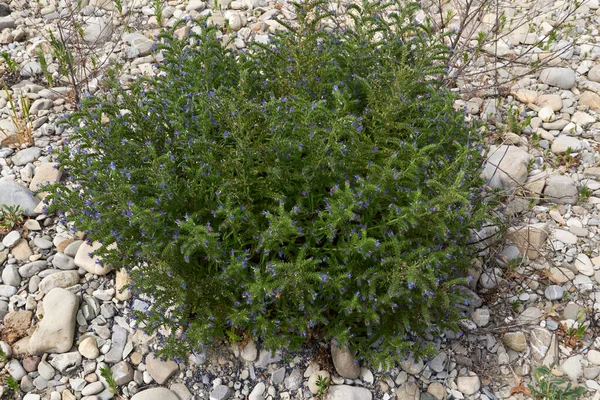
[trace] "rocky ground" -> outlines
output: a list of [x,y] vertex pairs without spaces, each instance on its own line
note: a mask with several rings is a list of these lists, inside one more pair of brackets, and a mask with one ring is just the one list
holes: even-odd
[[[148,309],[150,302],[119,290],[128,284],[127,274],[99,267],[89,254],[96,246],[43,213],[43,194],[31,195],[38,184],[62,179],[50,151],[64,143],[66,132],[56,125],[57,118],[73,109],[72,82],[61,81],[58,61],[47,55],[47,69],[54,78],[51,87],[43,77],[39,50],[49,54],[49,30],[69,36],[88,65],[78,68],[76,84],[90,92],[103,89],[99,65],[123,64],[121,82],[128,83],[141,74],[154,74],[152,46],[160,25],[170,26],[180,19],[211,14],[212,23],[230,25],[226,35],[235,35],[234,47],[243,48],[248,40],[267,41],[270,33],[281,27],[273,18],[296,19],[290,2],[265,0],[225,0],[212,4],[197,0],[170,0],[158,14],[151,0],[123,0],[121,10],[110,0],[90,0],[80,13],[70,14],[65,2],[17,0],[0,5],[0,67],[0,76],[14,97],[27,97],[31,101],[30,120],[35,144],[25,149],[15,149],[19,127],[5,92],[0,92],[0,204],[21,206],[28,218],[21,228],[0,232],[0,316],[2,323],[0,377],[10,376],[19,382],[21,394],[26,400],[47,399],[51,400],[130,398],[135,400],[244,399],[316,398],[318,376],[332,376],[326,399],[468,399],[526,398],[533,369],[539,365],[553,366],[552,373],[587,389],[582,398],[600,399],[600,340],[596,340],[600,305],[600,212],[600,124],[597,117],[600,110],[600,47],[596,46],[600,13],[598,0],[585,1],[576,9],[569,3],[505,4],[508,17],[530,16],[517,25],[507,24],[498,44],[489,46],[466,67],[450,70],[460,98],[456,103],[472,117],[488,121],[485,175],[489,188],[503,192],[497,212],[507,229],[500,241],[495,227],[480,231],[482,257],[474,262],[473,279],[464,290],[472,301],[463,307],[470,317],[459,334],[449,333],[438,341],[439,355],[429,362],[403,360],[397,367],[383,372],[372,365],[358,365],[346,349],[329,348],[323,353],[270,354],[251,341],[241,348],[226,346],[190,356],[188,360],[162,360],[155,358],[161,332],[148,336],[130,319],[130,310]],[[119,389],[115,395],[100,371],[109,366]],[[492,16],[482,15],[482,29],[491,30]],[[79,42],[71,30],[75,22],[83,28]],[[510,62],[496,65],[490,51]],[[552,42],[535,45],[555,29]],[[0,398],[9,398],[8,386],[0,386]]]

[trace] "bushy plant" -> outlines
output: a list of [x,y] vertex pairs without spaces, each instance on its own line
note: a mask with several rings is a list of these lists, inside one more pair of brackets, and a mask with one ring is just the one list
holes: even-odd
[[[107,98],[88,98],[69,120],[75,131],[59,160],[71,182],[50,187],[51,212],[62,211],[67,221],[105,245],[98,253],[115,266],[132,270],[134,292],[151,296],[155,301],[150,311],[137,314],[148,330],[171,327],[162,355],[173,357],[222,337],[259,337],[266,348],[296,348],[309,338],[334,339],[373,361],[392,361],[412,350],[418,355],[430,351],[426,337],[457,327],[461,315],[455,304],[463,299],[456,289],[470,263],[469,229],[477,226],[485,214],[479,194],[480,153],[476,147],[475,127],[466,124],[463,114],[453,109],[453,96],[439,84],[448,50],[424,26],[412,22],[416,5],[370,2],[345,8],[343,24],[322,1],[298,5],[298,26],[276,33],[268,44],[252,43],[241,53],[226,49],[214,28],[198,23],[189,37],[179,40],[170,33],[161,34],[158,48],[165,56],[157,77],[140,79],[131,88],[123,89],[114,82]],[[117,243],[118,249],[106,250],[109,243]]]

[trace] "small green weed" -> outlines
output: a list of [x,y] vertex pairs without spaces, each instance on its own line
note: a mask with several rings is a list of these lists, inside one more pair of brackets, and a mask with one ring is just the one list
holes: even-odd
[[117,384],[113,376],[112,371],[108,366],[105,366],[100,369],[100,373],[103,378],[105,378],[106,381],[110,389],[111,393],[116,394],[117,392]]
[[535,367],[532,373],[533,383],[528,385],[533,399],[538,400],[573,400],[577,399],[585,392],[585,388],[582,387],[572,388],[572,382],[567,382],[564,378],[553,376],[551,370],[553,364],[550,368],[543,366]]
[[5,51],[0,53],[0,57],[2,57],[9,71],[10,71],[14,73],[18,71],[18,63],[12,58],[8,52]]
[[590,198],[593,192],[589,187],[585,186],[584,186],[580,188],[579,196],[580,202],[583,202]]
[[163,14],[164,6],[162,1],[160,0],[154,0],[154,7],[155,15],[157,22],[158,26],[162,26],[163,22],[162,16]]
[[316,395],[317,398],[322,398],[325,396],[330,385],[330,378],[325,376],[318,376],[316,384],[318,388]]
[[15,228],[19,226],[24,222],[24,217],[20,206],[1,205],[0,208],[0,234],[5,234],[9,232]]

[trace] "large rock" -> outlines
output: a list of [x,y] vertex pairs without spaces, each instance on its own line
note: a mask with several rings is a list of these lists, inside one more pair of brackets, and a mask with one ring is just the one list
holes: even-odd
[[507,239],[513,243],[518,248],[520,253],[527,256],[531,260],[537,259],[540,254],[548,236],[547,227],[546,223],[539,223],[520,227],[510,227],[507,232]]
[[0,206],[19,206],[25,215],[30,216],[36,215],[35,210],[40,200],[34,197],[31,191],[27,188],[17,183],[9,181],[0,181]]
[[162,384],[168,380],[173,374],[179,370],[178,364],[171,360],[163,361],[156,357],[154,352],[148,354],[146,358],[146,366],[149,374],[158,384]]
[[71,292],[62,288],[54,288],[44,297],[43,302],[44,316],[38,325],[29,342],[29,352],[33,355],[39,355],[45,353],[64,353],[70,350],[73,345],[75,331],[76,315],[79,303],[77,297]]
[[347,385],[334,385],[329,388],[327,396],[327,400],[372,400],[372,393],[367,389],[360,387],[351,386]]
[[90,255],[95,251],[99,249],[102,245],[98,242],[93,242],[91,246],[85,242],[80,245],[77,251],[74,261],[76,266],[84,269],[89,272],[93,274],[100,275],[105,275],[112,270],[112,265],[103,265],[101,257]]
[[579,194],[576,182],[570,177],[562,175],[553,175],[546,180],[546,185],[543,192],[546,200],[558,204],[567,204],[576,205],[579,199]]
[[525,183],[528,173],[528,165],[531,158],[531,155],[521,148],[514,146],[500,145],[502,146],[491,146],[488,155],[482,176],[490,187],[497,189],[510,190],[518,187]]
[[179,400],[179,397],[172,391],[168,389],[164,388],[150,388],[137,393],[130,400]]
[[79,274],[75,271],[60,271],[47,276],[43,278],[39,285],[39,290],[46,293],[55,288],[66,288],[70,287],[79,283]]
[[502,341],[506,346],[515,351],[521,352],[527,349],[527,341],[524,333],[520,331],[516,332],[511,332],[507,333],[502,337]]
[[540,82],[563,89],[568,89],[572,88],[575,84],[576,80],[576,74],[572,69],[568,68],[563,68],[556,67],[552,68],[547,68],[543,70],[540,74]]
[[334,366],[339,375],[345,378],[350,379],[356,379],[360,374],[360,367],[358,363],[353,354],[347,346],[339,347],[337,345],[333,340],[331,346],[331,352]]

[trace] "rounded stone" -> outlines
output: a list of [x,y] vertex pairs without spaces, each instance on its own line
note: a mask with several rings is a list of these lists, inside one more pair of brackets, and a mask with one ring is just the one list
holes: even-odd
[[550,285],[545,289],[544,294],[547,299],[553,301],[562,299],[565,291],[565,289],[560,286],[556,285]]
[[96,359],[99,355],[99,351],[96,340],[93,336],[88,336],[79,344],[78,349],[79,353],[84,357],[88,359]]

